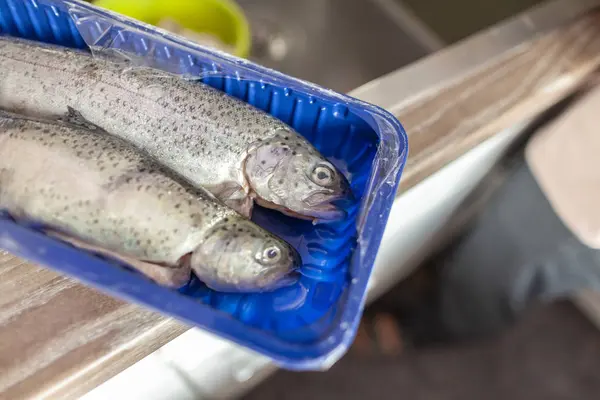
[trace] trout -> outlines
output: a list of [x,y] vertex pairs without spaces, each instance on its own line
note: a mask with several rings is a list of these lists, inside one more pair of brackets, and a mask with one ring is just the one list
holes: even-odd
[[183,286],[189,279],[192,270],[207,286],[217,290],[250,292],[270,290],[289,283],[294,279],[292,271],[300,266],[300,257],[290,245],[226,206],[207,191],[192,185],[143,151],[95,126],[90,129],[59,121],[45,120],[2,112],[0,116],[0,209],[7,210],[16,220],[37,221],[48,227],[48,233],[84,249],[96,251],[123,261],[162,285],[173,287]]
[[136,145],[197,186],[203,187],[241,214],[250,217],[255,202],[265,207],[279,210],[287,215],[312,220],[340,220],[346,213],[332,202],[351,196],[348,182],[342,173],[297,132],[278,119],[248,104],[200,82],[148,67],[132,66],[132,62],[115,62],[115,57],[96,57],[87,52],[8,37],[0,37],[0,108],[38,116],[65,115],[71,106],[76,111],[77,119],[87,121]]

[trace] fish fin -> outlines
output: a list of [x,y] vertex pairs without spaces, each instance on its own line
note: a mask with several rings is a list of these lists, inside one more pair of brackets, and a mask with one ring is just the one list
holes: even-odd
[[179,76],[175,74],[148,66],[132,66],[134,67],[127,68],[122,71],[122,74],[126,75],[130,75],[142,78],[147,78],[152,80],[161,79],[172,79],[179,78]]
[[221,72],[216,72],[212,73],[208,72],[210,73],[204,73],[200,76],[192,75],[188,73],[182,74],[181,73],[180,78],[186,80],[186,81],[199,82],[208,77],[211,75],[220,76],[222,77],[223,73]]
[[92,46],[91,50],[94,57],[100,59],[118,64],[122,64],[131,65],[136,63],[136,58],[141,58],[125,52],[119,49],[111,48],[96,46]]
[[228,199],[223,202],[229,207],[243,216],[249,219],[251,219],[253,207],[253,201],[250,197],[246,197],[242,199]]
[[114,252],[86,242],[64,233],[51,229],[44,229],[45,233],[49,236],[61,240],[81,249],[104,255],[124,263],[143,274],[162,286],[173,288],[178,288],[182,287],[188,282],[191,277],[191,269],[189,264],[181,263],[176,267],[166,266],[141,260]]
[[162,55],[157,54],[156,46],[152,46],[146,54],[142,55],[120,49],[113,47],[113,42],[111,41],[102,46],[92,46],[91,49],[94,58],[97,58],[120,65],[125,67],[124,70],[135,69],[151,69],[157,72],[167,73],[162,69],[166,66],[168,68],[177,67],[177,63],[173,65],[169,64],[165,65],[159,61],[163,59]]
[[104,129],[86,119],[82,114],[71,106],[67,106],[67,112],[63,116],[59,117],[59,121],[60,121],[83,127],[91,131],[98,131],[105,132]]
[[[203,78],[187,74],[180,74],[176,71],[169,72],[162,69],[155,61],[161,58],[155,56],[156,52],[155,47],[151,48],[148,54],[142,56],[111,47],[92,46],[91,48],[93,56],[116,64],[121,64],[127,68],[123,68],[123,73],[128,73],[132,72],[143,74],[153,78],[172,78],[176,76],[183,79],[193,81],[199,81]],[[209,72],[203,75],[209,75],[213,74],[221,76],[222,72]],[[167,67],[177,67],[175,65]]]
[[219,185],[209,186],[205,186],[206,189],[226,205],[245,217],[250,218],[252,213],[253,205],[253,199],[246,192],[242,186],[235,182],[226,182]]
[[124,76],[128,76],[133,77],[137,80],[141,81],[146,90],[153,89],[157,90],[162,94],[169,83],[180,79],[179,75],[147,66],[135,66],[133,67],[124,69],[120,72]]
[[[125,69],[121,72],[126,75],[130,75],[135,76],[141,78],[146,78],[151,80],[164,79],[181,79],[194,82],[200,81],[207,76],[200,77],[189,74],[180,74],[162,70],[148,66],[134,66]],[[157,83],[153,84],[148,85],[150,86],[156,86],[160,87],[162,84]]]

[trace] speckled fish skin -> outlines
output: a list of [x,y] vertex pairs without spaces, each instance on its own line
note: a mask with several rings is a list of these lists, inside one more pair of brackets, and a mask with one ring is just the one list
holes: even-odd
[[330,203],[348,195],[349,187],[345,177],[307,141],[286,124],[254,107],[203,84],[151,68],[131,66],[79,51],[6,37],[0,37],[0,108],[36,115],[64,114],[69,106],[74,108],[87,120],[135,144],[196,185],[202,186],[243,215],[249,216],[255,200],[266,206],[301,218],[331,220],[343,218],[345,213]]
[[255,291],[270,290],[288,282],[289,273],[299,266],[299,256],[288,244],[224,205],[208,192],[194,187],[127,142],[98,129],[93,131],[65,123],[24,117],[0,112],[0,206],[18,219],[36,220],[56,230],[112,252],[165,268],[178,269],[178,283],[189,278],[191,270],[210,287],[224,291]]

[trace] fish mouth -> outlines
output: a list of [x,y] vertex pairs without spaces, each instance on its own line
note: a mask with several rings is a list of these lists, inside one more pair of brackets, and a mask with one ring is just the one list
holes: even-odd
[[310,206],[310,210],[303,210],[303,212],[294,211],[285,207],[257,197],[255,199],[256,203],[266,208],[277,210],[285,215],[299,219],[312,221],[315,223],[320,220],[335,221],[345,219],[348,213],[336,205],[331,204],[329,200],[320,204]]
[[266,285],[261,288],[264,291],[272,291],[283,288],[291,286],[297,283],[300,279],[300,275],[297,271],[293,271],[278,279],[273,281]]
[[293,270],[286,273],[274,270],[268,272],[260,278],[263,281],[253,282],[246,282],[239,284],[234,284],[230,285],[214,282],[204,282],[208,287],[214,290],[226,293],[266,293],[291,286],[297,283],[300,279],[301,275],[297,270]]
[[327,189],[315,192],[303,199],[307,207],[307,212],[312,218],[315,224],[318,220],[329,221],[336,221],[345,219],[348,213],[333,203],[337,201],[354,202],[356,199],[351,189],[348,181],[344,175],[340,173],[340,186],[335,189]]
[[335,205],[329,202],[311,206],[311,210],[310,212],[313,219],[333,221],[345,219],[347,216],[347,212]]
[[304,199],[303,202],[307,205],[308,211],[312,217],[325,220],[338,220],[343,219],[348,215],[345,211],[333,203],[340,200],[347,200],[351,198],[348,196],[352,194],[348,191],[344,190],[336,194],[329,192],[316,192]]

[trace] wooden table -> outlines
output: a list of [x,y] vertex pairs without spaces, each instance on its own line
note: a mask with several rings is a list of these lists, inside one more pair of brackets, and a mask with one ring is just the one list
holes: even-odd
[[[403,123],[409,135],[411,150],[399,193],[408,190],[450,162],[503,129],[537,114],[583,85],[600,65],[600,11],[581,14],[594,1],[570,0],[570,9],[555,10],[550,18],[547,7],[513,20],[444,50],[413,65],[361,87],[351,94],[390,109]],[[101,294],[74,281],[0,251],[0,399],[49,398],[76,398],[186,331],[188,327],[175,320]],[[497,41],[504,40],[500,52]],[[564,8],[565,1],[555,1]],[[372,90],[379,85],[383,90]]]

